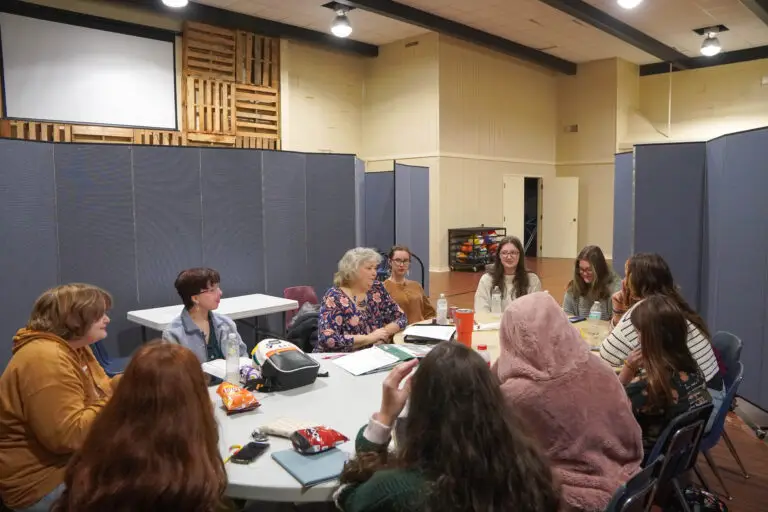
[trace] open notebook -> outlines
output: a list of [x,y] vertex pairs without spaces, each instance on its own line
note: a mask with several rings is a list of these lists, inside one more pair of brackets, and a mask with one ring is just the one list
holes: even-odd
[[387,371],[393,368],[402,362],[421,356],[405,347],[393,345],[378,345],[351,353],[351,354],[333,360],[333,363],[356,376],[364,375],[383,371]]

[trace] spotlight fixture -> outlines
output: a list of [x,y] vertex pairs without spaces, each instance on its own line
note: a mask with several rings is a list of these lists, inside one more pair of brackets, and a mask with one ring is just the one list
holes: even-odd
[[336,37],[345,38],[351,35],[352,31],[352,27],[348,18],[348,9],[344,7],[339,7],[336,11],[336,16],[331,25],[331,31]]
[[638,6],[642,1],[643,0],[617,0],[618,5],[623,8],[626,9],[632,9]]
[[169,7],[174,8],[179,8],[186,7],[188,4],[188,0],[162,0],[163,4]]
[[700,51],[702,55],[710,57],[716,55],[721,52],[722,48],[718,38],[716,36],[717,32],[709,32],[702,43]]

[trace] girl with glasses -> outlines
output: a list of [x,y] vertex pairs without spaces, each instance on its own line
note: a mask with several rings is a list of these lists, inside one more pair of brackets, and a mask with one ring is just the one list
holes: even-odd
[[405,246],[396,245],[390,250],[388,256],[392,275],[383,283],[386,289],[394,300],[405,313],[409,324],[416,323],[426,319],[434,318],[436,314],[435,310],[421,285],[415,281],[407,279],[412,261],[411,251]]
[[599,246],[587,246],[581,250],[575,261],[573,278],[568,285],[563,302],[563,310],[570,316],[588,317],[591,309],[595,302],[600,302],[602,320],[610,320],[613,312],[611,297],[621,289],[621,280],[614,272],[610,270],[602,251]]
[[493,290],[498,287],[501,293],[502,301],[502,311],[515,299],[527,294],[533,293],[542,290],[542,285],[538,276],[526,268],[524,251],[521,241],[515,237],[506,237],[499,242],[492,270],[481,277],[475,296],[475,311],[491,313],[491,299]]

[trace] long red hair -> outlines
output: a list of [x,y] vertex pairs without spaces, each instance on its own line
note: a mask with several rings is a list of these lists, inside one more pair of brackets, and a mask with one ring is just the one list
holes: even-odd
[[65,479],[66,490],[52,510],[59,512],[162,512],[170,510],[185,512],[211,512],[219,508],[226,485],[226,473],[218,448],[218,432],[204,374],[194,353],[179,345],[152,342],[141,347],[135,354],[113,396],[94,422],[81,450],[73,456],[67,469]]

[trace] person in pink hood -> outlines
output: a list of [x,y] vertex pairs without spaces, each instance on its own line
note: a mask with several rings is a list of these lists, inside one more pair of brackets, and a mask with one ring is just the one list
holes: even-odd
[[591,354],[588,346],[557,303],[546,291],[527,295],[511,303],[503,315],[500,332],[501,354],[493,368],[499,378],[506,405],[517,412],[549,457],[555,474],[562,486],[564,505],[563,510],[591,512],[604,510],[616,489],[639,469],[643,455],[641,430],[633,414],[626,392],[612,369],[599,358]]

